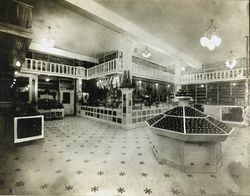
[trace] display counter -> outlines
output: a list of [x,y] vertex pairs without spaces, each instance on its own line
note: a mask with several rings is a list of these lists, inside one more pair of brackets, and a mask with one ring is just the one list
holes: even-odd
[[165,106],[155,107],[145,108],[137,110],[132,110],[132,124],[145,123],[143,122],[150,118],[154,117],[154,116],[159,114],[163,112],[168,109],[172,108],[172,106],[168,105],[163,105]]
[[154,117],[146,121],[156,138],[154,142],[153,151],[159,163],[165,163],[182,171],[187,172],[216,172],[222,166],[222,157],[221,142],[226,140],[226,139],[233,130],[233,128],[209,116],[190,106],[178,106]]
[[62,109],[40,109],[36,110],[41,114],[44,115],[44,119],[47,120],[53,120],[62,119],[64,116],[64,108],[60,108]]
[[[86,117],[88,118],[101,120],[104,122],[106,122],[114,124],[123,124],[123,126],[125,122],[122,122],[123,117],[122,110],[121,108],[108,108],[102,107],[82,106],[78,106],[78,115],[82,117]],[[141,109],[133,109],[132,112],[132,121],[128,124],[125,125],[130,126],[130,128],[136,128],[134,127],[145,125],[144,121],[155,116],[165,111],[166,110],[171,108],[172,106],[165,104],[163,108],[163,105],[159,105],[158,107],[154,106],[149,107],[145,107]]]
[[78,115],[83,117],[87,117],[89,118],[101,120],[105,122],[105,121],[110,123],[121,124],[122,124],[122,110],[118,108],[109,108],[101,107],[83,106],[77,106],[79,107],[78,111]]

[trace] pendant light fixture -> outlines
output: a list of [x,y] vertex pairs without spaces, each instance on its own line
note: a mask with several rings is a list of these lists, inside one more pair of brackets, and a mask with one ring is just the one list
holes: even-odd
[[214,47],[219,47],[221,43],[222,40],[221,39],[218,35],[216,31],[217,28],[213,25],[213,20],[210,20],[211,23],[209,27],[202,37],[200,39],[200,43],[202,47],[206,47],[211,51],[212,51],[216,48]]
[[232,51],[230,51],[230,54],[228,58],[225,62],[225,66],[228,68],[232,69],[236,66],[237,62],[237,61],[234,56]]
[[147,45],[144,51],[143,50],[142,56],[145,58],[149,58],[151,56],[151,52],[148,50]]
[[47,36],[42,39],[42,43],[43,47],[48,48],[53,48],[55,44],[55,40],[53,38],[51,34],[51,28],[52,27],[48,26],[48,31]]

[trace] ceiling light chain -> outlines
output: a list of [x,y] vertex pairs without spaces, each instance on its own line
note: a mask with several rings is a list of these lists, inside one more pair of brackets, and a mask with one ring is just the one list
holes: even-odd
[[219,47],[221,43],[221,38],[218,36],[216,30],[218,29],[214,26],[213,21],[214,20],[210,20],[211,23],[209,27],[202,37],[200,39],[200,43],[203,47],[207,47],[210,51],[212,51],[216,48],[214,47]]
[[42,39],[42,45],[46,48],[53,48],[55,44],[55,41],[52,36],[51,31],[51,26],[48,26],[48,31],[47,36]]

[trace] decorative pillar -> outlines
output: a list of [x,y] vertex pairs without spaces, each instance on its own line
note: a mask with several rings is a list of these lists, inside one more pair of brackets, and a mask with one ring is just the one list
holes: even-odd
[[175,65],[175,93],[179,91],[181,88],[181,78],[182,74],[181,73],[181,69],[183,64],[183,60],[182,59],[178,59],[178,60]]
[[81,78],[77,78],[76,80],[75,91],[75,105],[74,103],[75,107],[74,105],[75,109],[75,114],[80,113],[80,105],[78,104],[82,97],[82,80]]
[[[122,51],[123,55],[123,73],[126,72],[128,74],[130,82],[131,80],[132,82],[132,62],[133,46],[133,40],[127,35],[129,34],[123,33],[121,39],[120,50]],[[124,74],[122,77],[122,81],[124,76]]]
[[133,44],[133,40],[129,37],[127,33],[123,33],[121,38],[121,42],[120,49],[122,51],[123,55],[123,71],[121,87],[120,87],[122,94],[122,125],[123,123],[124,128],[128,129],[132,124],[132,110],[133,102],[132,93],[134,89],[132,87],[132,64]]
[[82,79],[81,78],[77,78],[76,81],[76,91],[77,93],[81,93],[82,91]]
[[[37,102],[38,100],[38,76],[36,75],[28,75],[29,79],[29,100],[30,104],[32,102]],[[20,73],[19,75],[21,75]]]

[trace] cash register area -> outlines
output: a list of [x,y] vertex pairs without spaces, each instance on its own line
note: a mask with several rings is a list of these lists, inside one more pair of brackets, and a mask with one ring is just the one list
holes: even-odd
[[178,195],[246,195],[250,192],[250,188],[248,183],[250,179],[249,159],[250,151],[250,132],[245,128],[237,128],[223,144],[223,164],[221,169],[216,173],[185,173],[165,164],[160,164],[156,161],[151,149],[155,137],[148,127],[142,127],[127,131],[108,125],[79,117],[66,117],[62,120],[52,121],[45,121],[45,127],[46,131],[44,140],[36,140],[28,145],[23,144],[15,148],[0,149],[0,194],[5,195],[53,195],[57,194],[68,195],[127,195],[131,196],[148,195]]

